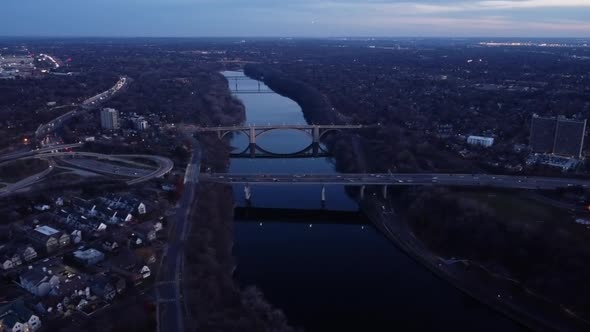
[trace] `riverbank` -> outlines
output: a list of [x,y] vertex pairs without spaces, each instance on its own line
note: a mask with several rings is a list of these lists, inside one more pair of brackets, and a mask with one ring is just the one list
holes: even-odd
[[[409,227],[402,227],[398,224],[397,231],[391,240],[410,255],[440,277],[448,281],[462,291],[529,327],[538,330],[579,330],[571,321],[560,316],[562,312],[552,312],[545,310],[535,311],[539,305],[534,305],[530,297],[523,293],[520,299],[511,295],[517,293],[518,286],[511,282],[499,281],[488,271],[481,269],[475,264],[465,267],[455,266],[451,269],[441,266],[441,258],[426,249],[425,245],[415,238]],[[338,123],[342,120],[337,116],[326,97],[320,94],[316,89],[294,79],[284,77],[278,72],[262,66],[247,66],[244,73],[252,78],[262,80],[273,90],[296,101],[302,108],[306,118],[311,123]],[[335,147],[336,141],[327,141],[326,143],[334,154],[339,169],[345,169],[352,172],[364,169],[358,157],[359,153],[359,144],[339,144]],[[373,221],[380,229],[393,222],[384,223],[381,219],[374,216]],[[377,209],[381,206],[378,202],[374,202],[365,207],[367,213],[372,209]],[[406,224],[402,219],[395,222]],[[380,212],[376,216],[384,217]]]
[[[236,265],[232,252],[234,239],[233,220],[233,192],[231,186],[211,184],[199,184],[197,204],[191,217],[187,241],[191,246],[185,253],[185,266],[183,278],[183,287],[185,295],[185,310],[188,314],[185,320],[185,325],[189,331],[294,331],[288,324],[285,316],[265,300],[261,292],[254,288],[241,289],[232,278]],[[215,82],[208,88],[215,91],[215,103],[211,105],[212,111],[204,118],[198,120],[199,125],[235,125],[245,122],[245,109],[239,100],[231,95],[226,78],[218,73]],[[231,147],[215,135],[201,135],[199,139],[202,150],[202,168],[224,172],[229,168]]]

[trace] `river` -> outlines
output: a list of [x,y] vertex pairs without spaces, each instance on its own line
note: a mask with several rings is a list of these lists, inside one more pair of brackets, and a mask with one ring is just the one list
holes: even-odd
[[[310,331],[446,331],[458,330],[483,331],[520,331],[524,329],[492,309],[478,302],[432,274],[429,270],[413,260],[390,242],[371,225],[358,220],[348,220],[338,224],[314,220],[287,223],[269,220],[250,222],[236,220],[234,254],[237,260],[236,279],[242,286],[257,285],[271,303],[284,311],[292,325]],[[236,93],[246,107],[246,124],[306,124],[301,109],[294,101],[273,93],[256,94]],[[259,207],[319,209],[321,205],[321,186],[252,186],[252,206]],[[328,158],[292,159],[235,159],[231,161],[230,171],[236,173],[334,173],[334,163]],[[277,153],[293,153],[311,144],[311,139],[301,132],[277,131],[260,138],[257,143],[266,150]],[[326,187],[326,209],[358,210],[357,204],[347,196],[342,187]],[[258,82],[249,79],[237,80],[238,91],[258,90]],[[238,135],[231,140],[236,152],[244,150],[249,142],[244,136]],[[234,192],[239,205],[245,205],[243,186],[234,186]],[[223,72],[226,77],[245,76],[240,72]],[[236,89],[236,81],[230,79],[230,89]],[[269,90],[263,84],[261,90]]]

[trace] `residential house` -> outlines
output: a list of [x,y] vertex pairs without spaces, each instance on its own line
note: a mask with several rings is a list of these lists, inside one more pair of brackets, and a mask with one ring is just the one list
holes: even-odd
[[32,310],[28,309],[25,305],[23,300],[19,299],[0,307],[0,331],[24,332],[25,331],[36,331],[40,329],[42,324],[40,318],[34,314]]
[[93,294],[99,297],[108,302],[112,301],[115,297],[117,293],[117,289],[110,278],[106,276],[100,275],[93,278],[91,287],[90,288]]
[[70,244],[70,238],[69,234],[60,231],[54,228],[47,226],[39,226],[28,233],[29,238],[33,243],[37,247],[48,253],[52,253],[58,249],[66,246]]
[[20,256],[24,262],[29,262],[35,259],[38,255],[36,251],[33,246],[29,245],[23,245],[18,247],[17,252]]
[[2,269],[7,270],[14,268],[21,265],[22,263],[20,256],[16,253],[13,253],[9,254],[5,254],[1,260],[0,261],[0,265]]
[[47,260],[35,266],[30,266],[28,270],[24,271],[20,276],[20,286],[36,296],[41,297],[48,295],[53,289],[61,283],[63,275],[67,274],[66,267],[62,264],[61,259],[55,259],[51,260]]

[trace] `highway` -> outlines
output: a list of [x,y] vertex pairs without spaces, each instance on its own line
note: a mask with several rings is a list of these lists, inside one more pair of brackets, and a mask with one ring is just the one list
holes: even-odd
[[48,153],[54,151],[58,151],[77,148],[83,146],[83,143],[76,143],[72,144],[67,144],[44,147],[39,149],[34,150],[22,151],[15,153],[0,156],[0,161],[9,161],[14,160],[21,159],[25,157],[37,155],[37,154]]
[[191,159],[185,171],[184,184],[184,190],[178,204],[174,218],[174,229],[168,242],[165,264],[161,268],[158,274],[158,281],[156,290],[158,323],[158,332],[170,332],[185,331],[184,320],[184,307],[181,293],[182,285],[181,279],[184,267],[184,261],[185,243],[187,238],[189,226],[188,222],[190,218],[192,209],[197,198],[197,192],[201,160],[201,151],[199,142],[194,139],[191,134],[185,133],[191,141],[192,150]]
[[258,184],[262,185],[295,184],[347,185],[352,186],[378,185],[383,186],[452,186],[485,187],[521,189],[556,189],[577,186],[590,187],[590,180],[555,177],[537,177],[515,176],[480,174],[412,174],[408,173],[386,174],[225,174],[220,174],[200,174],[201,181],[240,184]]
[[95,159],[85,158],[63,158],[60,160],[74,167],[79,169],[88,170],[94,172],[98,172],[102,174],[114,175],[128,177],[143,177],[148,175],[152,172],[147,169],[142,169],[124,166],[119,165],[107,162],[100,161]]
[[[118,175],[132,177],[134,178],[125,182],[129,185],[133,185],[148,181],[154,178],[159,178],[172,171],[174,165],[173,161],[165,157],[153,155],[107,155],[89,152],[56,152],[58,147],[63,149],[64,146],[55,146],[32,151],[18,153],[19,157],[14,157],[17,155],[11,155],[3,162],[0,165],[16,160],[29,159],[48,159],[50,163],[50,167],[43,172],[32,176],[13,184],[7,186],[0,189],[0,197],[7,196],[41,181],[46,176],[53,170],[54,158],[71,157],[89,157],[104,160],[135,163],[127,159],[134,158],[142,158],[154,161],[159,166],[153,170],[148,170],[141,168],[137,169],[89,159],[81,159],[77,160],[74,158],[66,161],[71,165],[98,173]],[[199,178],[196,174],[192,178]],[[70,147],[75,145],[67,145]]]
[[30,176],[15,183],[9,185],[0,189],[0,198],[8,196],[20,190],[24,189],[33,185],[41,181],[48,175],[53,171],[55,164],[51,159],[49,162],[49,167],[43,171],[37,174]]
[[[153,155],[109,155],[87,152],[58,152],[54,153],[48,153],[35,156],[37,158],[49,158],[69,156],[74,156],[91,157],[104,160],[109,160],[113,161],[126,162],[126,158],[143,158],[152,160],[158,164],[158,168],[155,170],[147,173],[143,175],[141,172],[146,171],[143,169],[138,169],[133,176],[139,176],[135,179],[127,181],[127,185],[133,185],[153,179],[161,177],[168,173],[173,169],[174,165],[173,161],[165,157]],[[86,168],[86,169],[100,173],[108,173],[112,170],[114,165],[106,163],[96,163],[97,168]]]
[[125,77],[121,77],[119,81],[110,89],[90,98],[86,99],[81,105],[83,110],[73,110],[62,115],[45,124],[39,126],[35,133],[36,138],[39,139],[53,132],[61,127],[61,126],[72,118],[88,110],[96,108],[113,97],[124,87],[129,83],[129,79]]

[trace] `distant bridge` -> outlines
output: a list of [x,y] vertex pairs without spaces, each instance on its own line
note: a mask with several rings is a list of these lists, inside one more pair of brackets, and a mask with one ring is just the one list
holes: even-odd
[[305,133],[311,137],[313,143],[320,143],[320,141],[327,133],[351,129],[360,129],[366,127],[362,125],[265,125],[261,126],[251,125],[253,126],[213,127],[200,127],[195,129],[195,132],[200,133],[217,133],[219,139],[222,139],[229,134],[239,132],[243,133],[248,137],[250,145],[255,145],[257,138],[259,138],[270,132],[280,130],[297,130]]
[[[264,85],[261,81],[255,80],[245,76],[226,76],[226,80],[227,78],[229,82],[234,81],[234,88],[230,91],[237,94],[248,94],[269,93],[275,93],[274,91]],[[239,88],[239,81],[257,81],[257,88],[243,89]]]
[[323,149],[320,143],[313,143],[299,151],[288,153],[278,153],[269,151],[265,149],[257,144],[251,144],[242,151],[238,152],[234,152],[230,154],[230,158],[250,158],[273,159],[305,158],[323,158],[331,156],[330,153]]

